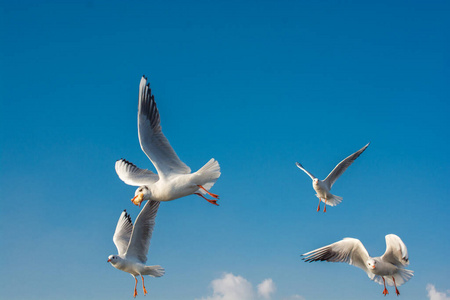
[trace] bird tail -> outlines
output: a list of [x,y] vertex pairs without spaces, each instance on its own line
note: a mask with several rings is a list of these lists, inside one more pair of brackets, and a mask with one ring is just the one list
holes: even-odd
[[145,266],[145,267],[144,271],[142,275],[148,275],[154,277],[160,277],[164,275],[165,273],[165,269],[158,265],[154,265],[156,266]]
[[[330,206],[335,206],[341,203],[343,198],[339,196],[334,195],[333,194],[331,198],[327,198],[326,204]],[[321,198],[323,203],[325,203],[325,199],[323,198]],[[316,195],[319,199],[319,195],[316,194]]]
[[[393,276],[395,280],[395,285],[398,287],[405,283],[414,276],[414,271],[401,268],[399,268],[396,274],[392,276],[384,276],[386,284],[390,286],[394,286],[394,282],[392,278]],[[378,275],[373,276],[373,277],[368,273],[369,277],[376,282],[382,285],[383,283],[382,277]]]
[[[213,158],[212,158],[201,168],[195,173],[198,177],[198,184],[202,185],[206,190],[209,190],[215,183],[220,176],[221,175],[219,163]],[[199,189],[199,190],[202,194],[206,193],[203,189]]]

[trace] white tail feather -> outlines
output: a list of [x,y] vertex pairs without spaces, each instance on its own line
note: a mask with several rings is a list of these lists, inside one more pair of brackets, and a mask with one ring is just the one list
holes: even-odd
[[[198,177],[198,184],[203,186],[206,190],[210,190],[220,176],[221,175],[219,163],[213,158],[212,158],[201,168],[195,173]],[[201,194],[206,194],[206,193],[202,188],[197,191],[203,193]]]
[[145,266],[145,273],[144,271],[143,275],[148,275],[154,277],[160,277],[164,275],[165,273],[165,269],[158,265],[154,265],[156,266]]
[[[332,198],[328,198],[326,202],[327,205],[331,206],[335,206],[341,203],[343,198],[339,196],[333,195],[332,194]],[[326,203],[324,198],[321,198],[322,202]],[[316,194],[316,195],[319,199],[319,195]]]

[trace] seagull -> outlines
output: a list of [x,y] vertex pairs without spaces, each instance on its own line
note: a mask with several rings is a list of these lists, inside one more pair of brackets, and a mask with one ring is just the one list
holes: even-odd
[[144,284],[144,279],[142,275],[148,275],[154,277],[160,277],[165,274],[165,270],[160,265],[150,266],[146,266],[147,256],[151,238],[155,223],[155,219],[160,203],[157,201],[148,201],[142,209],[135,221],[134,227],[129,214],[124,210],[120,216],[113,238],[114,243],[118,251],[118,255],[110,255],[107,261],[115,268],[131,274],[135,278],[134,297],[138,294],[136,288],[138,280],[135,276],[140,276],[142,280],[142,284],[144,295],[146,295],[147,291]]
[[[209,192],[209,190],[221,175],[219,163],[213,158],[211,159],[201,168],[197,172],[191,173],[191,169],[184,163],[179,158],[162,132],[160,124],[160,116],[156,104],[146,77],[144,75],[140,81],[138,115],[138,133],[141,148],[156,168],[157,174],[147,169],[141,169],[127,160],[123,159],[118,160],[115,165],[115,169],[120,179],[129,185],[135,186],[139,186],[135,192],[135,196],[131,201],[136,205],[141,205],[142,201],[146,200],[163,201],[169,201],[193,194],[200,196],[212,204],[217,205],[218,195]],[[209,194],[213,199],[208,199],[203,195]]]
[[335,206],[342,202],[342,197],[331,194],[330,190],[334,183],[345,171],[360,155],[368,147],[370,143],[369,143],[356,152],[352,154],[340,162],[330,173],[323,181],[318,179],[314,175],[309,172],[298,162],[296,162],[297,167],[303,171],[313,180],[312,184],[314,189],[317,193],[316,195],[319,199],[319,204],[317,210],[318,212],[320,209],[320,202],[323,201],[324,203],[324,212],[326,212],[326,205]]
[[384,286],[383,294],[387,296],[386,282],[391,286],[395,286],[396,296],[400,295],[397,287],[403,284],[413,277],[413,271],[405,269],[403,267],[409,264],[408,254],[406,246],[400,238],[394,234],[389,234],[385,236],[386,244],[386,250],[383,256],[379,257],[370,257],[367,251],[359,239],[351,238],[347,238],[329,245],[309,252],[302,255],[305,262],[321,261],[338,262],[344,262],[358,267],[365,271],[370,279]]

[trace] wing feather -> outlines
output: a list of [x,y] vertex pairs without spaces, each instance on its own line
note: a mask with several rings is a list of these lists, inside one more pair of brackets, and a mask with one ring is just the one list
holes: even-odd
[[323,182],[327,185],[330,190],[334,183],[345,171],[365,150],[369,145],[371,143],[369,143],[356,152],[352,154],[340,162],[329,174],[325,179]]
[[138,127],[139,139],[141,147],[144,152],[152,162],[156,169],[160,178],[172,174],[186,174],[191,172],[190,168],[181,161],[162,132],[160,124],[160,117],[154,97],[151,93],[150,85],[147,83],[147,79],[143,76],[140,83],[138,114]]
[[296,162],[296,166],[306,173],[310,178],[311,176],[311,179],[315,179],[316,177],[304,168],[300,163]]
[[154,230],[155,220],[156,216],[160,203],[159,201],[150,201],[149,199],[141,211],[136,219],[127,250],[125,257],[130,258],[135,258],[144,264],[147,260],[147,255],[149,248],[153,230]]
[[121,214],[118,221],[113,238],[113,241],[118,251],[119,256],[120,255],[126,252],[127,250],[131,235],[133,227],[133,225],[129,214],[128,214],[125,209]]
[[344,262],[358,267],[362,269],[367,273],[369,272],[366,266],[365,262],[369,259],[369,255],[367,251],[363,245],[358,239],[350,238],[345,238],[342,240],[334,243],[314,250],[306,253],[302,255],[305,262],[321,261],[338,262]]
[[397,235],[393,234],[385,235],[386,245],[386,250],[381,259],[388,262],[400,267],[409,265],[408,253],[406,245],[403,242]]
[[136,166],[132,163],[124,159],[119,159],[121,160],[116,161],[115,168],[117,174],[121,180],[127,184],[132,186],[136,186],[149,185],[154,183],[159,180],[159,176],[151,171],[146,169],[141,169]]

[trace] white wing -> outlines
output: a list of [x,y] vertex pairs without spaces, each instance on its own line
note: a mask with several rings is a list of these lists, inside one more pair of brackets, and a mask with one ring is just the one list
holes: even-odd
[[120,216],[117,224],[115,232],[113,237],[113,241],[118,251],[119,256],[120,255],[126,252],[127,250],[131,235],[133,227],[131,219],[129,213],[128,215],[125,209]]
[[369,273],[365,263],[369,258],[369,254],[363,245],[358,239],[350,238],[345,238],[342,240],[315,250],[309,252],[302,255],[305,262],[321,261],[338,262],[344,262],[358,267],[362,269],[367,273]]
[[304,168],[300,163],[296,162],[296,166],[306,173],[308,175],[310,175],[308,176],[312,178],[310,179],[315,179],[316,177],[305,169]]
[[403,242],[397,235],[393,234],[385,235],[386,245],[386,250],[381,259],[385,261],[389,262],[397,266],[405,266],[409,264],[408,254],[406,245]]
[[136,166],[130,162],[124,159],[119,159],[121,160],[116,161],[115,168],[116,172],[121,180],[127,184],[133,186],[137,186],[148,185],[153,183],[159,180],[159,176],[151,171],[146,169],[141,169]]
[[330,190],[331,188],[334,183],[345,171],[360,155],[368,147],[370,143],[369,143],[356,152],[352,154],[343,160],[334,168],[323,182],[327,185]]
[[153,163],[160,177],[164,177],[173,174],[186,174],[191,172],[190,168],[181,161],[162,132],[160,124],[160,116],[153,96],[146,78],[143,76],[140,83],[138,114],[138,125],[139,139],[141,147],[144,152]]
[[159,201],[150,201],[149,199],[141,211],[136,219],[131,236],[126,254],[126,258],[135,258],[144,264],[147,260],[147,255],[153,230],[154,228],[156,215],[159,207],[160,203]]

